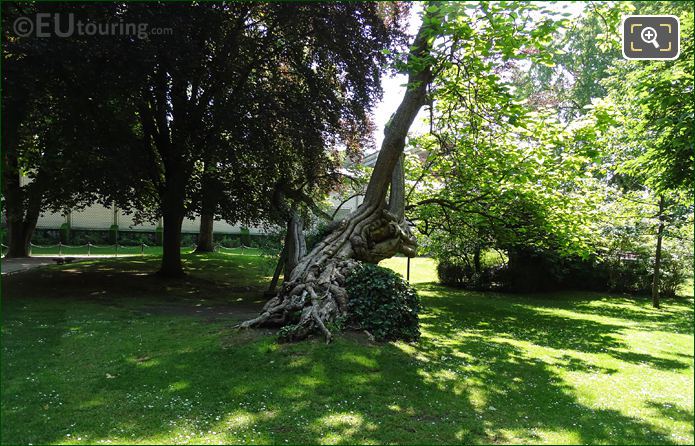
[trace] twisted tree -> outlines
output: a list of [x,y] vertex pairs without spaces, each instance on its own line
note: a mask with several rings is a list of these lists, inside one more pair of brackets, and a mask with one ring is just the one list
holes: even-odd
[[[416,241],[404,220],[404,181],[402,157],[407,133],[420,108],[425,105],[428,85],[432,78],[432,60],[429,55],[433,40],[430,36],[432,14],[427,12],[411,47],[407,64],[408,86],[401,103],[385,129],[385,135],[377,161],[369,182],[363,204],[344,220],[306,255],[297,264],[277,295],[267,302],[259,316],[240,324],[242,328],[273,325],[291,325],[286,338],[291,341],[303,339],[313,332],[321,332],[329,342],[332,336],[326,325],[346,314],[348,297],[344,287],[346,277],[359,261],[374,263],[400,252],[408,256],[414,256],[416,252]],[[389,188],[391,192],[387,202]]]
[[[408,87],[399,106],[386,127],[381,150],[367,187],[363,204],[339,224],[298,263],[276,296],[269,300],[258,317],[242,323],[241,327],[283,325],[282,338],[289,341],[300,340],[315,332],[322,333],[329,342],[332,336],[327,324],[348,315],[345,279],[360,262],[376,263],[397,253],[413,257],[416,252],[416,241],[404,220],[404,204],[403,152],[408,131],[419,110],[427,103],[430,109],[430,121],[436,122],[435,115],[452,103],[471,110],[471,114],[496,125],[500,108],[521,106],[505,100],[506,86],[497,87],[510,61],[521,58],[549,65],[552,53],[545,50],[563,21],[536,13],[542,6],[529,2],[500,5],[488,2],[427,2],[424,6],[423,20],[405,60],[400,59],[400,65],[408,76]],[[479,95],[489,90],[493,99],[489,106],[478,107]],[[478,122],[471,120],[469,124],[473,126]]]

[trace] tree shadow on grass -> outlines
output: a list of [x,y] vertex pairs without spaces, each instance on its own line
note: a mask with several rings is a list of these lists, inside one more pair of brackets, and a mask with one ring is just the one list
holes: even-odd
[[693,413],[690,411],[672,403],[659,402],[653,401],[648,401],[647,406],[656,410],[660,413],[662,417],[690,424],[691,428],[691,435],[693,431]]
[[103,302],[120,306],[129,300],[168,303],[180,300],[187,301],[203,299],[214,303],[225,304],[233,303],[259,309],[266,299],[263,295],[269,280],[267,274],[269,259],[253,256],[246,258],[221,254],[210,254],[204,257],[193,255],[183,256],[189,274],[181,279],[164,279],[154,274],[159,265],[160,258],[152,256],[97,260],[37,269],[3,278],[3,298],[12,300],[35,296],[57,299],[78,299]]
[[[595,354],[607,354],[619,360],[635,364],[645,364],[661,370],[678,370],[692,367],[692,357],[684,357],[682,361],[676,354],[666,357],[632,351],[624,341],[624,331],[631,329],[662,331],[679,334],[693,334],[693,308],[691,299],[675,299],[665,304],[666,308],[659,310],[649,307],[650,303],[642,299],[593,295],[589,298],[576,298],[575,294],[555,295],[537,295],[532,298],[491,293],[484,294],[453,290],[429,284],[418,288],[426,293],[436,293],[436,297],[428,301],[431,330],[441,336],[445,336],[454,330],[464,328],[489,336],[499,336],[549,348]],[[640,311],[633,310],[636,305]]]
[[[202,323],[199,318],[177,313],[147,315],[128,306],[114,308],[105,300],[85,301],[65,290],[65,300],[12,299],[3,311],[2,390],[2,443],[58,443],[81,439],[88,442],[197,442],[204,441],[272,443],[488,443],[545,441],[555,433],[561,440],[579,443],[673,443],[670,433],[641,419],[627,416],[619,411],[586,407],[557,370],[614,374],[614,368],[600,367],[564,352],[607,354],[626,362],[681,369],[692,363],[692,357],[680,354],[682,361],[629,351],[619,334],[636,321],[668,331],[670,322],[648,312],[641,321],[640,311],[618,315],[609,304],[597,306],[587,299],[516,299],[494,294],[468,299],[466,293],[426,286],[420,289],[436,292],[436,296],[425,296],[424,335],[419,344],[372,344],[358,336],[344,336],[328,347],[319,341],[288,345],[276,345],[274,337],[264,331],[230,332],[224,322]],[[561,351],[553,361],[529,355],[519,342]],[[607,320],[573,317],[569,312],[581,311]],[[669,415],[681,421],[689,412],[680,410]],[[71,293],[85,285],[76,278]]]
[[[231,332],[218,325],[204,325],[193,319],[146,318],[98,323],[108,315],[101,312],[95,320],[86,320],[88,312],[50,317],[52,341],[35,348],[37,327],[23,326],[23,337],[14,337],[11,362],[3,365],[3,409],[9,400],[11,409],[3,413],[2,443],[55,443],[81,439],[88,442],[110,439],[116,442],[198,442],[204,437],[211,441],[269,443],[484,443],[541,441],[547,432],[565,432],[573,441],[585,443],[673,443],[668,434],[646,423],[613,410],[598,410],[584,406],[550,366],[513,345],[483,333],[468,332],[463,324],[475,322],[464,313],[440,311],[435,314],[425,313],[426,335],[418,344],[371,344],[362,339],[347,336],[328,346],[319,341],[278,346],[273,337],[262,331]],[[22,378],[22,373],[32,369],[31,358],[47,365],[36,372],[33,383]],[[25,398],[36,393],[61,397]],[[82,331],[68,336],[79,322]]]

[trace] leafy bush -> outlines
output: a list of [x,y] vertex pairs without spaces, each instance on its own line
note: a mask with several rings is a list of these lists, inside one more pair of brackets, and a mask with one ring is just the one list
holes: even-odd
[[[527,249],[510,252],[508,264],[500,267],[484,268],[477,275],[469,265],[448,261],[440,261],[437,268],[440,283],[447,286],[478,290],[501,289],[512,292],[533,292],[566,289],[620,292],[635,294],[650,294],[653,280],[653,259],[650,252],[641,252],[636,250],[628,254],[609,253],[601,257],[591,256],[585,259],[578,257],[564,257],[550,250],[534,250]],[[660,293],[664,296],[674,296],[678,288],[688,276],[687,263],[677,257],[663,252],[660,280]]]
[[223,238],[217,239],[217,243],[223,247],[228,248],[238,248],[241,244],[239,237],[231,235],[225,235],[221,237]]
[[464,287],[468,280],[472,271],[472,269],[466,265],[463,265],[447,261],[440,261],[437,266],[437,271],[439,282],[443,285],[455,287]]
[[368,331],[378,340],[401,340],[410,341],[418,339],[420,335],[418,315],[420,307],[418,294],[401,276],[391,270],[374,265],[365,263],[360,265],[346,278],[346,289],[349,297],[348,306],[348,324]]
[[668,253],[664,253],[661,266],[660,275],[660,292],[662,296],[675,296],[679,288],[691,276],[689,265],[685,259],[682,259]]
[[120,230],[119,235],[118,244],[125,246],[138,246],[144,243],[151,246],[155,244],[155,234],[152,232],[146,232],[126,231]]
[[503,267],[498,265],[494,266],[482,267],[478,274],[469,265],[457,263],[450,261],[442,261],[437,266],[437,270],[439,281],[443,285],[474,290],[491,290],[499,287],[498,279],[499,273]]
[[108,232],[100,230],[79,230],[71,229],[71,238],[68,244],[71,245],[84,245],[88,244],[99,245],[109,245]]
[[46,246],[58,244],[60,240],[60,234],[58,230],[42,229],[36,229],[32,237],[31,242],[35,245]]
[[184,247],[190,247],[196,244],[197,242],[198,234],[190,233],[182,233],[181,236],[181,246]]

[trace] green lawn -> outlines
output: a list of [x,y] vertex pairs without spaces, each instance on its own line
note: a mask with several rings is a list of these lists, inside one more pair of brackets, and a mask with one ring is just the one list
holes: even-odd
[[[411,276],[423,297],[422,340],[418,343],[373,344],[360,334],[348,333],[329,346],[320,340],[279,346],[270,330],[234,331],[233,324],[257,311],[275,259],[253,256],[215,254],[207,256],[184,256],[191,274],[185,279],[168,283],[148,273],[156,269],[158,258],[149,256],[48,267],[3,279],[2,324],[2,392],[1,443],[475,443],[640,443],[693,444],[693,298],[666,299],[661,310],[652,309],[647,299],[576,292],[540,295],[512,295],[455,291],[431,284],[434,263],[424,258],[411,263]],[[400,272],[406,260],[396,258],[384,262]]]

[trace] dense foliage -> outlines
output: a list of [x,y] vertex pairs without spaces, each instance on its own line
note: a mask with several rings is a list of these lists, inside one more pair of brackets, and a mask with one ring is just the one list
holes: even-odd
[[[303,222],[319,212],[328,191],[338,192],[340,202],[364,191],[359,182],[346,180],[345,161],[370,145],[372,103],[381,96],[381,78],[387,65],[402,72],[419,65],[432,68],[427,80],[428,130],[411,135],[406,162],[408,218],[416,227],[425,251],[440,260],[443,281],[470,287],[547,288],[578,283],[597,288],[645,292],[651,280],[654,290],[670,293],[691,270],[693,254],[693,9],[684,2],[603,2],[586,3],[580,14],[563,13],[560,5],[531,2],[435,2],[421,4],[427,55],[407,56],[404,18],[409,8],[405,3],[312,4],[258,3],[182,3],[180,8],[121,2],[98,8],[88,4],[3,4],[3,134],[3,196],[7,210],[12,252],[27,244],[40,210],[112,201],[143,216],[164,216],[165,269],[174,275],[182,271],[178,259],[181,219],[194,214],[206,214],[245,224],[284,225],[298,215]],[[69,39],[14,36],[11,22],[23,14],[68,11],[87,21],[133,21],[173,30],[172,34],[139,39],[122,36],[77,36]],[[681,22],[681,56],[675,61],[625,61],[620,54],[620,22],[624,14],[676,14]],[[329,225],[310,240],[310,246],[334,228]],[[663,262],[665,283],[659,284],[659,265]],[[20,186],[22,173],[34,181]],[[485,262],[489,252],[501,261]]]
[[[652,288],[671,295],[692,269],[693,64],[692,9],[683,3],[598,2],[585,5],[584,13],[569,21],[555,7],[537,17],[523,8],[510,12],[490,30],[484,5],[467,5],[471,18],[471,49],[452,66],[445,66],[433,84],[428,130],[411,139],[408,173],[411,186],[407,216],[416,223],[426,250],[439,260],[442,282],[478,289],[497,287],[519,291],[571,287],[647,293]],[[623,14],[677,14],[680,18],[682,52],[676,61],[633,62],[620,57],[620,25]],[[488,34],[491,42],[499,42],[506,32],[518,38],[497,47],[476,38]],[[538,32],[527,35],[514,33],[532,23]],[[485,265],[485,253],[499,254],[500,261]],[[664,265],[660,275],[657,264]]]
[[403,340],[408,341],[417,340],[420,335],[418,315],[420,308],[418,293],[398,274],[389,269],[370,264],[363,263],[353,271],[347,279],[346,289],[348,294],[348,324],[357,328],[367,330],[377,340],[383,341],[392,340]]
[[[437,268],[439,283],[453,287],[474,290],[493,290],[522,293],[527,292],[551,291],[564,289],[621,292],[636,294],[650,294],[653,278],[651,246],[639,252],[623,253],[612,253],[601,256],[594,255],[584,258],[577,256],[562,256],[556,252],[544,250],[529,250],[513,252],[506,263],[484,264],[477,269],[472,265],[451,260],[439,261]],[[690,276],[687,264],[683,258],[669,251],[662,260],[659,291],[662,296],[675,296],[679,286]]]
[[[115,202],[121,209],[133,209],[145,217],[164,217],[164,275],[182,274],[178,251],[183,216],[206,212],[228,220],[247,224],[276,223],[285,220],[289,201],[300,206],[326,194],[335,185],[345,154],[354,154],[369,143],[371,124],[369,113],[372,102],[381,96],[380,78],[390,57],[384,49],[396,49],[403,43],[402,19],[408,5],[367,2],[358,4],[212,3],[183,2],[175,8],[160,4],[113,3],[106,7],[84,4],[32,5],[28,8],[4,4],[3,60],[8,68],[3,87],[5,108],[13,119],[3,123],[7,130],[27,129],[27,143],[36,147],[31,134],[43,129],[50,141],[30,152],[22,148],[20,134],[9,143],[20,160],[4,165],[18,184],[20,171],[41,171],[41,166],[31,154],[64,149],[82,164],[67,166],[70,157],[61,157],[61,165],[46,175],[67,171],[68,178],[78,178],[90,201]],[[81,21],[142,23],[171,32],[142,38],[120,35],[107,35],[40,38],[14,36],[11,24],[18,17],[35,12],[71,14]],[[34,103],[42,99],[57,111],[52,121],[30,119]],[[8,197],[20,207],[20,191]],[[69,206],[73,203],[56,199],[55,206]],[[36,107],[39,115],[48,109]]]

